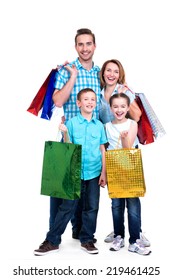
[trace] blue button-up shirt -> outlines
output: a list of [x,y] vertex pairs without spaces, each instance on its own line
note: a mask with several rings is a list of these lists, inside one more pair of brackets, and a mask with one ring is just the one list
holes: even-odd
[[81,179],[86,180],[92,179],[100,175],[102,168],[102,156],[100,148],[100,145],[103,144],[107,143],[107,140],[104,127],[102,123],[94,117],[89,121],[84,118],[79,112],[76,117],[74,117],[67,122],[67,126],[71,142],[75,144],[81,144],[82,146],[82,166]]
[[[93,66],[89,71],[83,67],[81,63],[79,62],[79,58],[69,64],[70,66],[75,65],[78,71],[78,74],[73,88],[69,98],[67,102],[65,103],[63,107],[64,111],[65,119],[68,120],[73,117],[76,116],[79,111],[79,109],[76,104],[77,95],[79,91],[85,88],[89,88],[93,89],[97,96],[97,105],[95,110],[93,111],[97,119],[98,117],[98,111],[99,103],[101,95],[100,80],[99,76],[100,68],[97,66]],[[64,67],[58,71],[56,75],[55,80],[54,87],[59,90],[67,83],[70,78],[70,73]]]

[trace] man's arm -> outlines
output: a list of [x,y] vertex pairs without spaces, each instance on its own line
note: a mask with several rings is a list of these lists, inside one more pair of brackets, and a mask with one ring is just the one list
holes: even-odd
[[78,72],[75,66],[76,65],[72,65],[72,67],[68,66],[65,66],[65,67],[70,73],[70,78],[67,83],[63,86],[63,88],[59,90],[57,89],[55,89],[52,97],[54,102],[55,106],[60,107],[61,107],[66,103],[70,96],[70,94],[73,88],[76,81],[76,79]]

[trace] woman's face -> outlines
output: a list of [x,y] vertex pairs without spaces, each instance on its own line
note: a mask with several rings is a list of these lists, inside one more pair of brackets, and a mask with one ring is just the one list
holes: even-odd
[[119,69],[118,65],[112,62],[110,62],[106,65],[104,73],[104,78],[106,85],[110,85],[111,86],[115,85],[115,87],[119,79]]

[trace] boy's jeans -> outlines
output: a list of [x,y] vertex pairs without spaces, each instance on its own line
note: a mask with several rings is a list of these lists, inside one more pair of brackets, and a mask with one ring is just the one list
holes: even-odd
[[61,242],[61,236],[64,232],[68,223],[72,217],[76,208],[76,207],[78,200],[72,200],[62,199],[61,203],[60,204],[57,208],[57,211],[56,216],[54,220],[54,223],[52,224],[50,229],[48,233],[47,232],[46,240],[47,240],[54,245],[59,245]]
[[99,179],[99,177],[97,177],[92,179],[84,181],[83,179],[81,182],[81,192],[82,212],[82,225],[81,230],[79,236],[81,243],[84,243],[93,242],[94,234],[96,230],[97,217],[99,206],[100,190],[100,186],[98,185]]

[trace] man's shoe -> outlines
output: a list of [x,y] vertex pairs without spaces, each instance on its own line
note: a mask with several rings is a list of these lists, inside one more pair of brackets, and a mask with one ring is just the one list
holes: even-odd
[[131,244],[130,243],[128,249],[130,252],[134,252],[137,253],[141,255],[149,255],[151,252],[151,250],[150,250],[143,245],[140,239],[137,239],[135,243]]
[[39,247],[39,249],[34,250],[34,255],[38,256],[42,256],[47,254],[49,253],[53,253],[58,251],[59,250],[59,246],[52,245],[49,241],[45,240]]
[[73,232],[72,233],[72,238],[75,239],[79,239],[79,233]]
[[98,250],[93,243],[94,242],[89,242],[87,243],[83,243],[81,244],[81,248],[86,251],[90,254],[98,254],[99,251]]
[[110,248],[111,251],[119,251],[123,246],[124,248],[124,239],[120,237],[122,236],[119,235],[117,236],[115,237],[117,238],[114,238],[113,242]]
[[114,231],[113,231],[109,234],[108,234],[104,240],[104,242],[109,243],[113,242],[114,238]]

